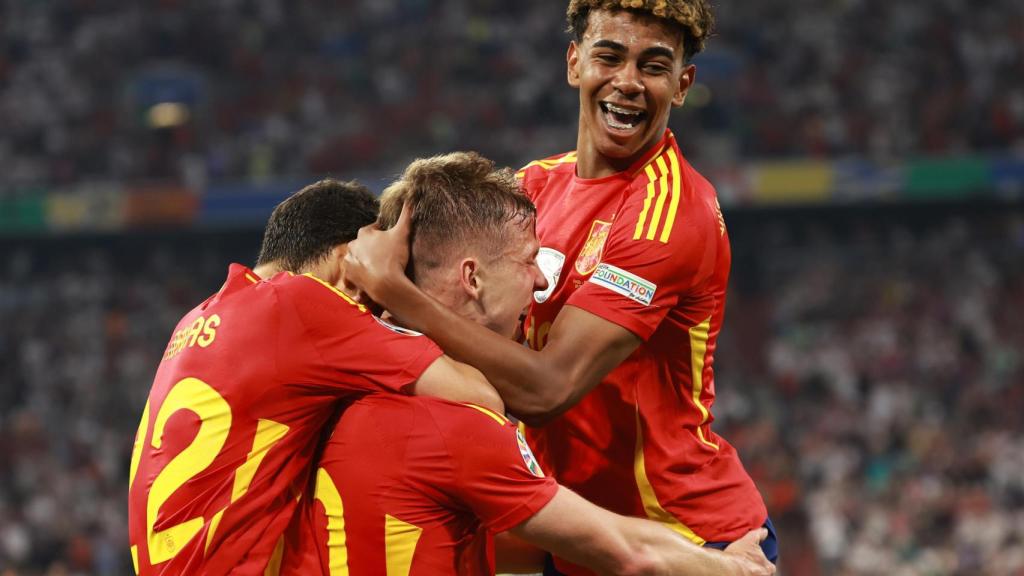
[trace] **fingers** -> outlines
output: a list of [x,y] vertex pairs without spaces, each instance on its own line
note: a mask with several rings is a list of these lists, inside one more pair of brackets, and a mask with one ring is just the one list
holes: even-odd
[[413,210],[411,203],[407,201],[403,205],[400,215],[395,227],[400,230],[407,231],[410,229],[412,220]]
[[744,535],[740,540],[755,540],[759,544],[767,538],[768,534],[768,530],[762,527],[757,529],[751,530]]

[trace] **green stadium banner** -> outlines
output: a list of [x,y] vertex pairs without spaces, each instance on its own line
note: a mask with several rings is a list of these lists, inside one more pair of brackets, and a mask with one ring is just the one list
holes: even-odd
[[992,179],[990,173],[990,163],[987,159],[967,157],[963,158],[917,160],[908,164],[906,170],[906,180],[904,188],[904,196],[908,199],[922,200],[933,199],[957,199],[983,192],[992,187]]
[[17,233],[32,233],[43,232],[47,230],[47,225],[45,213],[46,197],[46,190],[25,190],[14,193],[9,197],[0,197],[0,234]]

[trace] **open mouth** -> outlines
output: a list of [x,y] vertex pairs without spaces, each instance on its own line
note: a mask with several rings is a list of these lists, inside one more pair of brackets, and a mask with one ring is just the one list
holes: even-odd
[[639,110],[626,108],[618,105],[606,102],[600,102],[599,104],[604,114],[605,120],[609,127],[618,130],[629,130],[635,128],[645,120],[646,116],[646,112]]

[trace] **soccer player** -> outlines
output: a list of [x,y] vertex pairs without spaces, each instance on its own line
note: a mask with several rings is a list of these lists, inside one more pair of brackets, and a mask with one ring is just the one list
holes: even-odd
[[[774,570],[757,545],[756,532],[726,554],[701,549],[657,523],[615,515],[592,505],[544,475],[515,425],[499,413],[480,406],[392,394],[370,394],[347,406],[325,449],[317,471],[313,497],[303,506],[302,529],[287,545],[282,574],[339,574],[478,575],[495,573],[490,552],[491,533],[509,531],[517,537],[607,574],[771,574]],[[536,262],[535,209],[509,170],[495,172],[491,162],[473,153],[457,153],[413,162],[401,179],[384,192],[380,221],[387,227],[396,221],[404,201],[414,206],[411,275],[419,287],[459,315],[492,330],[502,338],[511,338],[534,291],[546,289],[546,281]]]
[[427,338],[389,329],[338,289],[345,246],[359,227],[376,218],[376,202],[366,189],[354,183],[323,181],[303,189],[275,208],[266,229],[257,269],[267,277],[234,263],[221,290],[181,318],[162,357],[142,417],[131,458],[129,497],[129,537],[137,574],[263,574],[281,540],[311,470],[317,439],[340,399],[371,391],[428,393],[492,401],[498,397],[475,370],[452,363]]
[[[525,324],[526,348],[511,344],[452,313],[407,280],[401,272],[408,250],[402,227],[385,233],[367,228],[349,250],[348,278],[409,326],[430,336],[452,355],[479,368],[498,389],[511,412],[531,424],[546,424],[527,433],[540,460],[558,480],[590,501],[619,513],[659,520],[697,544],[720,546],[763,524],[772,532],[763,547],[770,559],[777,555],[775,539],[764,503],[733,447],[711,429],[715,392],[713,366],[717,337],[722,324],[731,255],[726,229],[713,187],[686,162],[667,126],[671,109],[682,105],[696,73],[689,59],[701,50],[714,22],[707,0],[571,0],[567,13],[573,38],[567,52],[567,79],[580,95],[577,150],[532,163],[519,173],[524,187],[538,208],[537,231],[541,244],[538,260],[549,278],[549,289],[538,292]],[[585,573],[560,560],[559,569],[568,574]]]

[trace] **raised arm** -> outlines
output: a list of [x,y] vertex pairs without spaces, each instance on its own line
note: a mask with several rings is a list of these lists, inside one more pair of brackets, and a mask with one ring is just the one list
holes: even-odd
[[362,228],[357,239],[350,244],[346,262],[346,278],[409,327],[428,335],[448,354],[479,369],[502,396],[508,410],[531,425],[540,424],[572,407],[606,375],[632,353],[640,344],[640,338],[628,330],[581,309],[569,306],[561,311],[547,336],[547,342],[541,351],[530,350],[456,314],[423,292],[408,279],[404,272],[408,257],[409,219],[405,211],[395,228],[383,232],[374,226]]
[[527,542],[550,551],[560,557],[603,574],[627,575],[736,576],[769,575],[775,573],[775,568],[763,555],[758,544],[767,534],[763,528],[749,533],[724,552],[702,548],[683,538],[662,525],[646,520],[620,516],[592,504],[562,486],[553,499],[536,514],[510,531],[515,536]]

